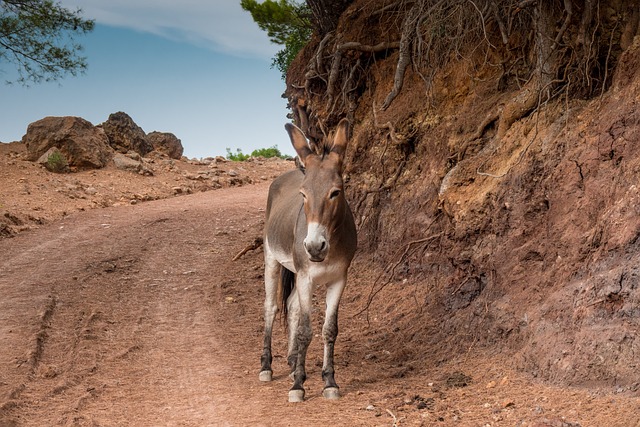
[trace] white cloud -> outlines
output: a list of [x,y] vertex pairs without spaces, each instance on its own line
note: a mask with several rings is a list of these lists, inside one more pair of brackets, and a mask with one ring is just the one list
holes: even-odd
[[122,27],[155,34],[169,39],[185,41],[190,43],[208,47],[214,50],[240,56],[254,56],[264,58],[271,58],[279,48],[269,42],[267,35],[253,22],[251,15],[240,7],[240,0],[150,0],[62,0],[61,5],[72,9],[79,8],[83,9],[83,17],[96,20],[99,24]]

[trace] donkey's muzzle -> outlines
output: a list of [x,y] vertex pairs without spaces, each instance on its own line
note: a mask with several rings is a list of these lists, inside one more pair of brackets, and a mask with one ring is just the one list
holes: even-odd
[[320,237],[313,239],[308,238],[304,240],[304,246],[305,250],[309,257],[309,260],[313,262],[323,262],[328,252],[329,245],[325,238],[320,236]]

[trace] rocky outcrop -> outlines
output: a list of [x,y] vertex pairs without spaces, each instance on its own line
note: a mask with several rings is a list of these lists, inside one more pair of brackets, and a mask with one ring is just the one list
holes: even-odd
[[56,147],[65,158],[69,166],[82,169],[101,168],[105,166],[112,154],[107,137],[102,129],[94,127],[91,123],[84,119],[77,117],[65,116],[67,117],[47,117],[30,124],[22,140],[27,149],[27,160],[36,161],[52,148]]
[[165,154],[171,158],[176,159],[180,159],[183,154],[183,147],[180,139],[177,138],[174,134],[166,132],[159,132],[155,131],[147,134],[147,139],[152,145],[155,151]]
[[135,123],[130,116],[123,112],[117,112],[110,115],[107,121],[102,124],[102,126],[110,144],[113,149],[122,153],[126,153],[133,150],[143,156],[154,150],[152,144],[148,141],[147,136],[142,128]]
[[22,140],[27,149],[26,159],[41,164],[50,171],[59,172],[68,172],[79,169],[103,168],[112,157],[117,168],[137,172],[144,175],[154,175],[152,171],[141,157],[153,151],[177,160],[182,158],[183,150],[182,141],[170,132],[151,132],[148,136],[126,113],[118,112],[110,115],[108,120],[101,125],[94,126],[86,120],[78,117],[47,117],[29,125],[28,129]]

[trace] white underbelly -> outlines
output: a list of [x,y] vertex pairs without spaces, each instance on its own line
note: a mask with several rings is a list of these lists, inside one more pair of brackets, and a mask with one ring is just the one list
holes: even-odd
[[280,248],[270,246],[268,239],[265,238],[264,245],[265,253],[267,258],[273,259],[286,268],[292,272],[296,273],[293,260],[293,254]]

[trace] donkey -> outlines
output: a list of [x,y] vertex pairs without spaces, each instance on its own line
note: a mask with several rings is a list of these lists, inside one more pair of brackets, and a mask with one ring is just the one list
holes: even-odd
[[333,141],[321,147],[320,153],[313,153],[304,134],[299,128],[291,124],[284,125],[299,158],[299,169],[290,171],[275,179],[269,189],[266,212],[264,245],[265,267],[265,317],[264,342],[259,379],[263,381],[272,381],[272,359],[271,342],[273,322],[278,309],[282,310],[289,328],[288,345],[288,362],[294,382],[289,392],[289,402],[303,402],[305,393],[303,385],[306,379],[305,363],[308,347],[312,339],[311,313],[313,286],[326,286],[326,310],[323,328],[324,352],[322,375],[325,385],[322,395],[328,399],[339,399],[339,390],[334,378],[334,345],[338,332],[338,305],[347,280],[347,271],[356,251],[357,241],[356,229],[352,213],[345,198],[342,176],[343,160],[347,144],[348,121],[344,118],[338,125]]

